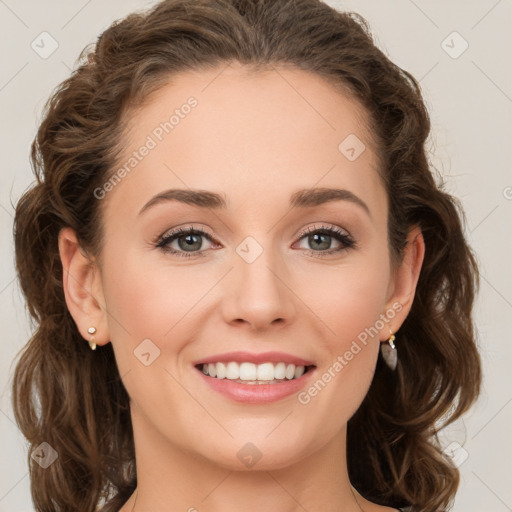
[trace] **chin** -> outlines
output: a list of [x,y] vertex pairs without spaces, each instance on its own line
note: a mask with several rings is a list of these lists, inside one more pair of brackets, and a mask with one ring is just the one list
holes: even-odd
[[216,443],[215,449],[199,454],[213,464],[228,471],[272,471],[290,467],[308,456],[309,452],[313,452],[315,448],[311,446],[306,450],[304,440],[294,443],[286,442],[282,436],[277,436],[274,440],[264,437],[268,434],[263,434],[251,441],[249,436],[244,436],[244,440],[231,438],[222,444]]

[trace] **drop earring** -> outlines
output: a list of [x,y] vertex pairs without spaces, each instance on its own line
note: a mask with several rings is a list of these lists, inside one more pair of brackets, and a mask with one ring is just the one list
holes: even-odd
[[97,345],[96,344],[94,341],[94,335],[96,332],[96,328],[92,326],[90,327],[89,327],[87,331],[91,336],[90,340],[88,342],[91,349],[92,350],[96,350]]
[[397,354],[397,350],[394,343],[395,336],[390,329],[390,337],[387,341],[382,343],[380,348],[382,356],[386,364],[393,372],[396,368],[398,359]]

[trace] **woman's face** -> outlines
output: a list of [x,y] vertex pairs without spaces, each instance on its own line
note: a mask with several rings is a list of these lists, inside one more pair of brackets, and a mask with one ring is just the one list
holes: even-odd
[[[387,241],[387,195],[377,171],[377,159],[357,105],[315,75],[299,70],[279,70],[249,74],[246,68],[234,64],[211,71],[189,72],[176,76],[131,117],[117,176],[96,193],[104,211],[104,239],[100,275],[108,332],[125,387],[130,395],[135,429],[145,438],[159,439],[161,450],[170,445],[228,468],[250,467],[257,459],[257,469],[284,467],[309,455],[342,435],[346,424],[366,395],[374,373],[379,345],[398,325],[400,305],[393,300],[395,287]],[[269,384],[250,384],[204,375],[201,362],[224,362],[229,376],[242,366],[243,378],[282,376],[278,373],[299,359],[311,366],[300,379]],[[192,194],[198,191],[209,194],[200,199]],[[227,365],[228,360],[254,364]],[[276,362],[259,369],[257,363]],[[222,366],[211,364],[222,375]]]

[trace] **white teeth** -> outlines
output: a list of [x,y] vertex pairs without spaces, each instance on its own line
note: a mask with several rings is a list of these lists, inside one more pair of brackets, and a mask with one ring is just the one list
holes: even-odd
[[216,367],[216,373],[217,373],[216,377],[220,379],[224,379],[226,376],[227,369],[225,364],[221,362],[220,362],[215,365]]
[[269,362],[257,365],[253,363],[247,362],[238,363],[232,362],[225,363],[219,362],[213,363],[203,364],[202,369],[203,373],[213,378],[243,381],[248,384],[263,383],[268,383],[286,379],[290,380],[301,377],[305,371],[305,366],[297,366],[280,362],[276,364]]
[[286,367],[285,363],[277,363],[279,364],[275,365],[275,379],[285,379]]
[[244,362],[240,364],[239,369],[239,374],[240,372],[239,378],[246,381],[253,380],[257,380],[257,368],[255,364],[247,362]]
[[264,363],[257,366],[257,379],[252,379],[255,380],[273,380],[277,377],[275,377],[274,365],[271,363]]
[[239,367],[238,363],[234,362],[228,362],[227,367],[226,374],[226,378],[229,379],[239,379],[240,377],[239,371]]
[[294,378],[298,378],[303,375],[305,371],[305,367],[303,366],[297,366],[295,369]]

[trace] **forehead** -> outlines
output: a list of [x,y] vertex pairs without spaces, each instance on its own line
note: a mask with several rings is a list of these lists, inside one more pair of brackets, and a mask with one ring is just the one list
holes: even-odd
[[256,70],[232,62],[213,69],[188,71],[174,75],[129,116],[118,167],[126,164],[144,146],[152,148],[137,160],[111,196],[123,195],[123,201],[144,197],[160,191],[164,187],[199,188],[225,192],[229,197],[238,193],[254,198],[271,196],[272,192],[285,188],[289,190],[317,186],[350,188],[367,197],[370,202],[379,194],[378,164],[364,110],[355,101],[318,75],[294,68],[268,68]]

